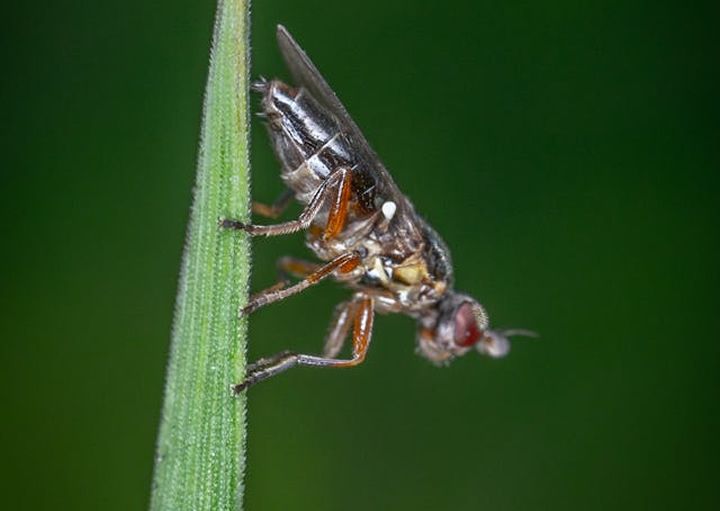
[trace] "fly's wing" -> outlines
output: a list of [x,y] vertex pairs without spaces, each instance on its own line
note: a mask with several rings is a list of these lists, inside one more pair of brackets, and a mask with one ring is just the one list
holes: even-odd
[[355,149],[359,152],[366,165],[372,166],[382,180],[389,195],[386,199],[395,201],[398,209],[397,217],[402,217],[402,223],[396,227],[397,234],[405,239],[420,239],[421,227],[412,206],[399,189],[388,172],[381,163],[377,155],[370,146],[359,128],[337,96],[304,51],[293,38],[284,26],[278,24],[277,31],[278,44],[286,64],[294,80],[332,113],[337,118],[346,134],[351,140]]
[[368,143],[361,131],[337,96],[304,51],[293,38],[284,26],[278,24],[277,31],[277,38],[279,47],[286,64],[294,80],[334,114],[352,140],[364,153],[364,157],[382,168],[377,156]]

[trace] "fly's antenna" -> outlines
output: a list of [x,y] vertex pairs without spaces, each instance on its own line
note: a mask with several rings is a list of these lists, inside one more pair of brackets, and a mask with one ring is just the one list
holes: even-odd
[[509,329],[496,331],[487,330],[482,340],[476,344],[477,351],[493,358],[501,358],[507,355],[510,350],[510,343],[509,338],[513,336],[521,336],[535,338],[540,337],[537,333],[533,331],[522,329]]
[[501,335],[505,337],[509,337],[518,336],[534,338],[539,338],[540,336],[538,333],[530,330],[522,329],[508,329],[497,332]]

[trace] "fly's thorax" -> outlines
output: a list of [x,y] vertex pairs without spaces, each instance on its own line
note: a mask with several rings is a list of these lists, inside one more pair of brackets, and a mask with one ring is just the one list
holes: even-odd
[[416,253],[402,259],[390,256],[381,252],[379,245],[366,241],[365,245],[370,247],[367,254],[363,259],[362,269],[363,273],[358,283],[360,287],[364,287],[382,295],[383,299],[381,307],[388,311],[401,312],[414,316],[434,307],[447,290],[447,283],[443,281],[435,281],[428,272],[425,261]]
[[327,261],[347,252],[359,252],[365,260],[371,255],[377,253],[377,244],[372,241],[371,235],[378,215],[360,216],[349,214],[343,230],[336,236],[328,240],[323,237],[328,220],[329,205],[324,205],[319,212],[306,232],[306,245],[321,259]]
[[452,287],[454,279],[454,275],[450,251],[447,245],[437,232],[433,229],[425,222],[423,222],[423,228],[424,246],[423,255],[428,267],[428,270],[436,280],[446,282],[448,287]]

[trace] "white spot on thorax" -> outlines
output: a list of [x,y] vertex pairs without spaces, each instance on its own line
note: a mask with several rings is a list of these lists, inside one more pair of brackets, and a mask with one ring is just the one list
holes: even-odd
[[396,213],[397,207],[396,203],[392,201],[386,201],[382,206],[382,212],[384,216],[388,221],[392,219]]

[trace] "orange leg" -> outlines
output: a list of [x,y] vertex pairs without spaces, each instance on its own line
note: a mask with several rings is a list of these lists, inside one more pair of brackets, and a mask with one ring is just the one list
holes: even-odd
[[278,282],[264,291],[263,292],[282,289],[290,285],[290,277],[295,277],[299,279],[303,279],[320,269],[322,265],[289,256],[284,256],[279,259],[276,264],[278,273]]
[[338,192],[329,212],[327,224],[323,236],[323,240],[327,241],[335,237],[341,232],[345,225],[352,188],[351,187],[352,174],[349,170],[342,173],[338,187]]
[[357,310],[355,314],[353,330],[353,355],[351,359],[347,360],[339,360],[332,364],[336,367],[351,367],[364,362],[371,338],[374,319],[374,306],[373,299],[366,295],[356,301]]
[[297,284],[279,290],[276,285],[253,296],[247,305],[241,310],[241,314],[249,314],[261,307],[286,298],[301,292],[332,274],[334,271],[347,272],[357,267],[360,261],[359,255],[354,252],[349,252],[340,255],[311,273]]
[[269,205],[255,201],[252,204],[252,209],[253,213],[269,218],[275,219],[279,217],[282,213],[288,207],[294,196],[293,190],[286,189],[273,203]]
[[[238,220],[228,219],[223,218],[219,219],[219,226],[223,228],[244,231],[253,236],[273,236],[289,234],[308,228],[328,198],[332,197],[333,189],[338,185],[337,195],[343,195],[343,182],[347,180],[351,171],[347,168],[339,168],[334,171],[319,187],[297,220],[290,221],[272,225],[263,225],[247,224]],[[340,222],[341,229],[347,212],[347,198],[344,206],[339,206],[334,222]],[[338,203],[337,197],[334,204]],[[345,213],[341,213],[344,207]]]
[[286,280],[285,277],[289,276],[293,276],[297,278],[305,278],[309,275],[317,271],[321,266],[320,264],[310,262],[300,259],[288,256],[283,256],[277,262],[277,266],[278,270],[281,275],[281,280]]
[[303,365],[323,367],[350,367],[360,364],[365,360],[371,338],[374,313],[374,305],[372,297],[362,294],[358,294],[353,301],[354,324],[353,333],[353,354],[351,359],[340,360],[328,357],[300,354],[288,351],[282,352],[270,357],[262,359],[248,366],[245,379],[239,384],[232,386],[233,393],[238,394],[252,385],[298,365]]
[[355,309],[355,302],[343,302],[337,306],[334,312],[330,327],[325,340],[325,344],[322,353],[322,357],[327,358],[336,358],[342,349],[350,328],[354,319]]
[[[281,258],[277,261],[278,277],[278,282],[271,286],[259,292],[252,295],[250,299],[250,304],[254,302],[262,299],[262,296],[274,293],[283,290],[291,284],[290,277],[293,276],[303,280],[315,272],[322,268],[320,264],[308,262],[297,258],[286,256]],[[240,312],[245,313],[245,309],[251,305],[248,306]]]

